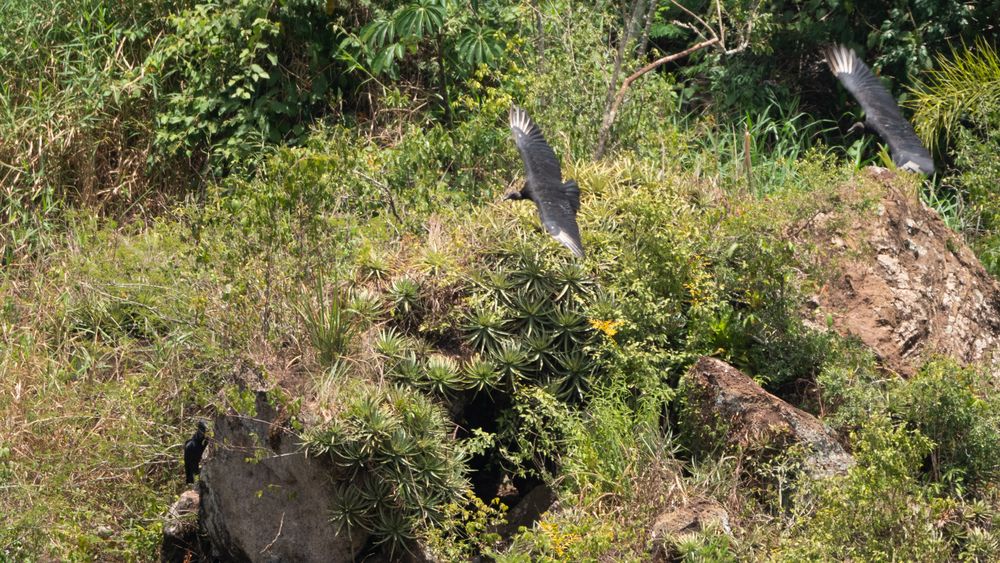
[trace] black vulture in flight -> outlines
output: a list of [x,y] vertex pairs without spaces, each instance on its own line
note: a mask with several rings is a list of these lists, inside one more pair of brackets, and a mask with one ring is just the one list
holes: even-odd
[[207,427],[203,421],[199,421],[195,432],[189,440],[187,440],[184,446],[184,465],[187,485],[194,483],[194,476],[200,473],[200,462],[207,444],[207,439],[206,435]]
[[889,146],[893,162],[902,169],[929,175],[934,173],[934,160],[916,135],[912,126],[902,115],[895,100],[866,64],[857,57],[854,51],[842,45],[836,45],[826,50],[826,59],[832,71],[863,108],[866,115],[865,127],[875,131]]
[[580,204],[580,192],[575,180],[562,181],[560,164],[553,150],[546,141],[540,129],[521,107],[512,106],[509,116],[509,122],[514,141],[525,165],[526,179],[524,189],[507,194],[504,198],[510,200],[529,199],[535,203],[542,224],[549,234],[579,257],[584,257],[580,234],[576,219]]

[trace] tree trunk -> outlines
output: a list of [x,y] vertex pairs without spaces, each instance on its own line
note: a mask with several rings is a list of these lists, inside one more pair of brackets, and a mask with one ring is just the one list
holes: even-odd
[[[613,102],[615,91],[628,46],[632,38],[635,25],[642,7],[643,0],[633,0],[630,11],[625,9],[625,4],[622,11],[623,22],[623,33],[619,40],[612,73],[609,83],[605,103],[604,115],[607,116]],[[603,149],[600,146],[600,137],[599,139],[599,152],[603,153]]]
[[659,2],[658,0],[651,0],[646,15],[643,32],[637,54],[640,58],[646,55],[648,45],[651,26],[655,18]]
[[530,4],[531,8],[535,15],[535,44],[537,59],[536,73],[541,74],[544,69],[544,56],[545,48],[544,27],[538,0],[531,0]]
[[445,59],[442,34],[437,34],[437,41],[438,59],[440,75],[439,80],[439,93],[441,97],[445,116],[446,125],[450,128],[453,122],[448,89]]

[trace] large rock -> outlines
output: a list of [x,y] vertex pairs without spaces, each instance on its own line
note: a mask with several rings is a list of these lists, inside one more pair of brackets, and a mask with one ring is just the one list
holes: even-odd
[[279,416],[260,392],[257,401],[255,417],[224,415],[216,419],[207,459],[203,464],[200,485],[201,501],[200,524],[211,543],[214,556],[225,560],[263,562],[287,561],[304,562],[328,562],[351,561],[368,539],[364,533],[356,532],[349,537],[337,533],[329,521],[330,502],[334,494],[331,473],[335,469],[320,459],[307,457],[301,442],[282,425],[283,416]]
[[885,169],[871,168],[866,174],[881,186],[881,200],[872,212],[846,217],[822,215],[813,218],[807,229],[838,274],[815,296],[816,320],[821,326],[832,320],[832,326],[838,333],[857,337],[877,354],[883,366],[905,375],[912,375],[929,354],[942,354],[967,362],[992,362],[996,371],[1000,370],[1000,284],[988,274],[958,234],[948,228],[936,212],[922,204],[910,187],[900,186],[902,180]]
[[653,523],[649,534],[654,561],[664,561],[673,560],[678,556],[677,549],[678,544],[710,527],[715,527],[720,531],[732,535],[728,513],[720,503],[710,499],[695,499],[682,506],[672,508],[660,514]]
[[198,515],[200,503],[200,497],[198,491],[188,490],[182,493],[178,499],[170,508],[163,527],[163,540],[161,548],[161,561],[168,563],[177,563],[200,559],[201,549],[198,533]]
[[692,439],[694,448],[713,448],[721,442],[727,446],[755,450],[782,450],[794,444],[804,448],[804,467],[813,477],[821,477],[845,472],[853,463],[853,459],[838,442],[834,433],[815,417],[790,405],[761,388],[754,380],[723,361],[703,356],[690,369],[681,381],[686,405],[680,425]]

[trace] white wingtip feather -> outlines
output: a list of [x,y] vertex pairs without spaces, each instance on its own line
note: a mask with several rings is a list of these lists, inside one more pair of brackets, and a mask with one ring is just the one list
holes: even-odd
[[583,258],[584,256],[584,252],[580,245],[576,241],[572,239],[566,231],[562,231],[552,237],[568,248],[578,257]]
[[509,118],[509,122],[512,129],[516,128],[520,130],[525,134],[529,134],[532,129],[532,123],[525,110],[522,109],[516,106],[512,106]]
[[854,51],[843,45],[836,45],[827,50],[827,61],[831,69],[834,74],[850,74],[854,72],[855,66],[855,61],[858,60]]

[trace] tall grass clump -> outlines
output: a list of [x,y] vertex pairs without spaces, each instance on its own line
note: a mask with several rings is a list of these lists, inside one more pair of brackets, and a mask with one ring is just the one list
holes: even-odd
[[[151,111],[138,83],[144,59],[159,28],[157,19],[170,9],[168,3],[140,0],[110,3],[87,0],[45,0],[41,2],[13,1],[4,4],[3,21],[5,32],[0,38],[0,194],[0,248],[8,259],[42,240],[57,220],[62,201],[68,200],[90,203],[130,201],[151,188],[147,165],[150,154]],[[169,170],[162,170],[164,176],[171,177]]]
[[947,151],[954,158],[955,169],[949,173],[944,182],[953,194],[951,206],[955,208],[953,215],[960,219],[955,221],[970,238],[974,248],[987,269],[996,276],[1000,271],[1000,207],[996,179],[1000,174],[1000,161],[995,150],[1000,138],[1000,63],[996,49],[982,38],[973,45],[953,49],[950,56],[939,56],[937,69],[928,71],[926,80],[914,88],[912,104],[916,129],[924,141]]
[[953,139],[959,127],[960,120],[969,119],[976,123],[982,123],[1000,104],[1000,59],[994,47],[981,37],[976,39],[972,47],[966,45],[952,49],[950,56],[938,55],[937,60],[938,68],[926,71],[924,81],[913,87],[913,97],[908,104],[914,111],[915,130],[921,138],[933,151],[942,139],[948,140]]
[[[180,447],[192,431],[195,417],[209,412],[234,361],[220,345],[232,320],[208,273],[196,267],[196,253],[186,239],[186,228],[168,221],[126,234],[89,220],[73,220],[42,262],[34,262],[30,281],[15,275],[3,282],[3,310],[0,317],[0,427],[0,478],[4,492],[0,496],[0,559],[27,561],[49,558],[56,560],[155,559],[162,535],[162,519],[182,481]],[[240,347],[238,338],[228,345]]]

